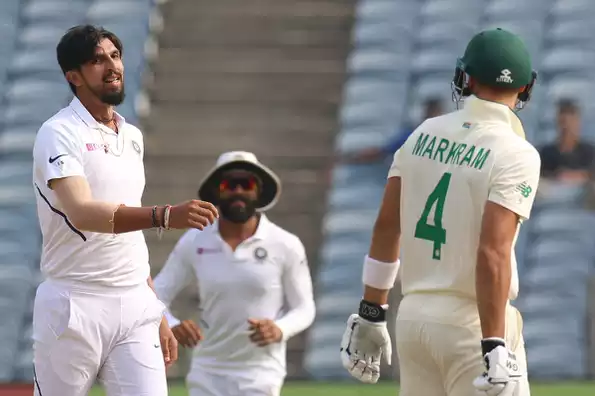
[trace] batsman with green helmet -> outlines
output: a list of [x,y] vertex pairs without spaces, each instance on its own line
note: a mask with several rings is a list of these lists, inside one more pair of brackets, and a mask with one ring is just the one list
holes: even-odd
[[383,356],[390,364],[391,342],[386,324],[388,293],[400,274],[403,298],[399,306],[395,330],[401,381],[400,396],[430,395],[435,396],[530,396],[520,313],[509,303],[517,297],[519,285],[514,247],[521,222],[529,218],[539,180],[540,160],[538,152],[525,138],[523,126],[515,113],[529,101],[537,74],[532,68],[530,56],[522,40],[508,31],[497,29],[481,32],[471,39],[462,58],[458,59],[452,84],[453,98],[458,104],[464,101],[463,108],[448,114],[425,120],[395,154],[374,228],[370,249],[364,260],[363,272],[364,294],[357,313],[349,317],[341,344],[341,356],[344,367],[356,378],[365,383],[376,383],[379,377],[379,363]]

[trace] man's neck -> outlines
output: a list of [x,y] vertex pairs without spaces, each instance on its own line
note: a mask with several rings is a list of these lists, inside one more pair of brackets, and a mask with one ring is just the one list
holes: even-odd
[[93,95],[87,95],[82,93],[77,96],[79,100],[91,115],[94,119],[102,123],[111,122],[114,118],[114,107],[110,105],[106,104],[102,102],[97,98]]
[[572,136],[564,136],[559,139],[558,146],[561,152],[569,152],[575,149],[578,144],[578,140],[576,137]]
[[243,241],[251,237],[255,234],[259,224],[259,216],[254,216],[247,221],[247,222],[242,224],[234,223],[221,217],[219,219],[218,224],[219,232],[223,240],[239,240]]

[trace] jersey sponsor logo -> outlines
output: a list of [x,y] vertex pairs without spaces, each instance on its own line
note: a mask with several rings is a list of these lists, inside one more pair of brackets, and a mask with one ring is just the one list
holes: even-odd
[[459,143],[435,136],[431,136],[427,134],[420,133],[411,153],[416,156],[423,157],[446,164],[455,164],[459,166],[465,166],[479,170],[483,168],[492,150],[472,145],[468,145],[464,143]]
[[108,148],[107,144],[91,143],[86,143],[86,147],[87,151],[93,151],[102,149],[103,150],[107,152]]
[[263,261],[268,255],[267,251],[263,248],[261,247],[257,247],[254,251],[254,257],[259,261]]
[[524,198],[528,198],[531,194],[533,190],[531,186],[525,181],[516,186],[516,191],[518,191]]
[[496,80],[496,82],[498,82],[510,84],[514,81],[511,76],[511,71],[507,69],[503,69],[501,72],[501,74]]
[[69,155],[67,154],[61,154],[54,157],[51,157],[50,155],[49,159],[49,163],[51,164],[58,160],[60,158]]

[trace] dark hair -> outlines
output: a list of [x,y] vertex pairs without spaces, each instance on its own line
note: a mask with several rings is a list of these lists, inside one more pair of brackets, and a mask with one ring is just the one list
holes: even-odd
[[558,112],[561,113],[566,113],[577,114],[580,112],[579,107],[575,101],[571,99],[561,99],[558,103]]
[[[86,63],[95,58],[95,49],[103,39],[109,39],[119,51],[122,56],[123,46],[119,38],[113,33],[101,27],[90,25],[79,25],[71,28],[65,33],[58,44],[56,49],[58,62],[63,73],[73,70],[79,70]],[[76,88],[73,84],[69,83],[72,92],[76,94]]]

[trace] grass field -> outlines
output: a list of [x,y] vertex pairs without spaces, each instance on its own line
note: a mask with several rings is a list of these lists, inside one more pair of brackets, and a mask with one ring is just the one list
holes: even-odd
[[[380,396],[397,395],[397,388],[395,384],[385,383],[374,385],[362,385],[354,383],[340,383],[295,382],[286,384],[281,396]],[[532,396],[591,396],[595,395],[595,382],[590,383],[562,384],[537,384],[532,386]],[[171,385],[169,396],[186,396],[187,393],[183,385]],[[95,389],[89,396],[102,396],[105,394],[99,389]]]

